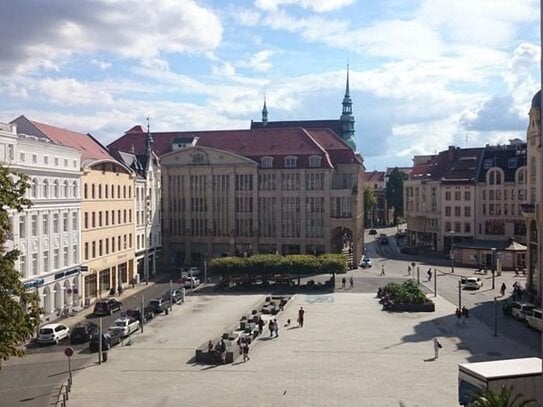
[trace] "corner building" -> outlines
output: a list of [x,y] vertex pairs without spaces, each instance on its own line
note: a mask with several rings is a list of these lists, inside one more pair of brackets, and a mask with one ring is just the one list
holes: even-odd
[[[363,245],[363,171],[362,158],[330,128],[266,127],[246,130],[153,133],[153,151],[161,158],[162,174],[163,244],[166,261],[171,264],[199,264],[207,259],[225,254],[242,256],[260,253],[277,253],[286,254],[303,253],[316,254],[341,251],[346,241],[352,241],[353,257],[361,258]],[[125,150],[132,148],[138,153],[145,151],[146,133],[137,125],[108,147],[112,149]]]

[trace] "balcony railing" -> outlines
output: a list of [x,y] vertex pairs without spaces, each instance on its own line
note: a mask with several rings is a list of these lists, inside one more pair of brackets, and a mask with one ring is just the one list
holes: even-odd
[[526,217],[535,214],[535,206],[534,204],[526,203],[520,205],[520,208],[522,215]]

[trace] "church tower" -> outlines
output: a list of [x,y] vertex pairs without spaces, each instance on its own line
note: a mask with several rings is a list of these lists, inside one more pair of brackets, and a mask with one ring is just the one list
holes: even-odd
[[266,104],[266,98],[264,95],[264,102],[262,112],[262,127],[266,127],[268,120],[268,112]]
[[340,118],[341,128],[341,138],[354,150],[356,150],[355,138],[354,135],[355,131],[354,129],[355,119],[352,113],[352,100],[350,95],[349,84],[349,66],[347,66],[347,70],[346,87],[345,93],[342,104],[342,113]]

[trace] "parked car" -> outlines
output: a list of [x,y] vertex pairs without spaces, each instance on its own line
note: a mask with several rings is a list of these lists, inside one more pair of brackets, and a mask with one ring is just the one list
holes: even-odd
[[483,281],[478,277],[468,277],[466,280],[464,287],[467,289],[478,289],[482,287],[483,285]]
[[519,320],[526,320],[526,317],[529,312],[536,308],[535,305],[527,303],[523,303],[515,301],[511,303],[511,315],[515,318]]
[[113,322],[113,325],[109,328],[108,332],[110,331],[117,330],[121,332],[124,337],[128,336],[133,333],[137,331],[140,327],[140,322],[133,318],[119,318]]
[[188,271],[188,275],[191,276],[199,276],[200,272],[200,269],[197,267],[190,267]]
[[165,298],[168,300],[173,300],[173,303],[177,304],[177,303],[183,299],[181,289],[172,289],[174,290],[169,290],[164,294],[163,298]]
[[369,235],[377,235],[377,230],[373,229],[370,229],[369,231]]
[[99,331],[98,325],[92,322],[85,323],[78,323],[71,329],[70,334],[70,344],[78,344],[87,342],[91,340],[94,335],[98,335]]
[[526,321],[530,327],[531,327],[540,331],[543,331],[543,313],[541,309],[534,309],[527,313],[526,317]]
[[[102,351],[107,351],[113,346],[121,342],[122,338],[122,333],[118,330],[112,330],[114,331],[109,331],[102,334]],[[95,352],[99,351],[99,341],[100,335],[94,335],[91,339],[89,349],[91,352]]]
[[59,342],[69,336],[69,329],[66,325],[62,324],[53,323],[45,325],[39,329],[38,336],[37,340],[39,345],[44,344],[50,344],[54,343],[59,344]]
[[409,246],[405,246],[400,249],[401,253],[414,255],[418,254],[418,249],[415,247]]
[[[135,309],[133,310],[128,310],[127,313],[128,316],[137,320],[141,323],[140,324],[144,323],[140,309]],[[147,305],[144,309],[145,322],[146,322],[154,318],[154,313],[152,309],[148,306]]]
[[149,303],[149,307],[154,313],[155,314],[159,314],[166,311],[166,310],[170,305],[170,303],[169,299],[161,298],[154,298],[156,299],[151,299]]
[[116,300],[117,299],[109,298],[111,299],[99,300],[95,303],[94,310],[94,315],[99,316],[106,316],[111,315],[115,312],[121,311],[122,303]]
[[364,256],[361,261],[360,263],[360,267],[365,268],[371,268],[372,266],[372,261],[370,257],[368,256]]
[[198,278],[194,277],[189,277],[184,279],[184,283],[183,283],[185,288],[195,288],[200,285],[200,281]]

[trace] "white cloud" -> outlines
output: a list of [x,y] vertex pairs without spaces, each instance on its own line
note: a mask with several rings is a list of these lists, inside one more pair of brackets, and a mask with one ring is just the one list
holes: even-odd
[[107,70],[110,66],[111,68],[111,63],[110,63],[93,58],[91,61],[92,64],[97,66],[101,71]]
[[0,19],[0,35],[2,42],[0,49],[0,73],[7,74],[17,71],[26,71],[55,65],[57,59],[78,53],[86,53],[98,51],[107,51],[129,58],[143,59],[156,58],[165,53],[203,53],[214,49],[221,43],[222,27],[219,19],[213,12],[198,5],[192,0],[143,0],[139,1],[123,0],[89,0],[73,2],[69,0],[57,0],[54,7],[40,0],[29,0],[24,2],[13,2],[10,7],[4,7]]
[[304,9],[309,9],[318,12],[326,12],[336,10],[352,4],[355,0],[255,0],[255,6],[260,9],[267,11],[276,11],[281,7],[294,5]]

